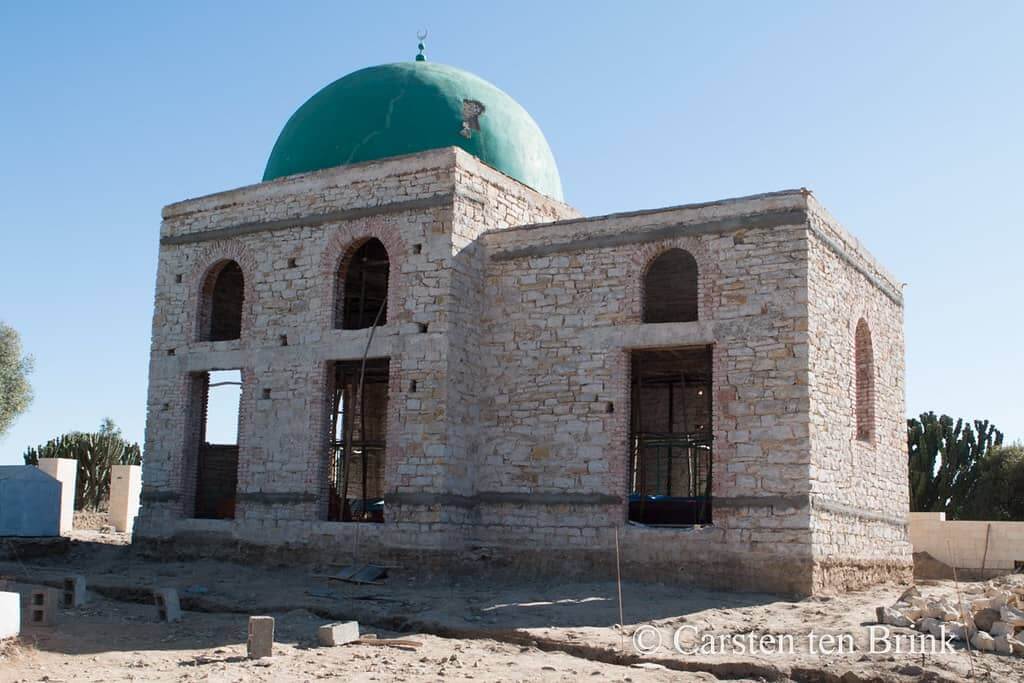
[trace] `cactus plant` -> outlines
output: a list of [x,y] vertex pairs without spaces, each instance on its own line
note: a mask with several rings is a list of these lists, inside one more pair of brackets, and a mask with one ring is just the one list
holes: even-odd
[[37,465],[40,458],[68,458],[78,460],[75,502],[75,509],[101,509],[109,500],[111,469],[113,465],[141,465],[141,451],[138,444],[127,442],[112,420],[105,418],[98,432],[93,433],[69,432],[35,448],[29,448],[24,455],[25,464]]
[[986,420],[973,420],[973,427],[962,419],[955,420],[945,414],[939,417],[933,412],[928,412],[915,419],[908,419],[908,438],[910,510],[924,512],[944,512],[955,518],[964,505],[978,478],[981,463],[989,450],[1002,444],[1003,434]]

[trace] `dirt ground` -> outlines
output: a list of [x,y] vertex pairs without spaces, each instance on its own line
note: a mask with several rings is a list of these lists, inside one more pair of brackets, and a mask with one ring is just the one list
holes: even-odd
[[[466,679],[484,681],[716,681],[897,681],[1024,680],[1024,659],[955,649],[944,652],[933,639],[902,628],[871,632],[875,606],[892,604],[906,587],[889,585],[862,592],[789,601],[777,596],[625,582],[622,587],[625,628],[620,628],[617,593],[614,582],[575,583],[526,579],[513,583],[420,574],[408,568],[394,568],[379,585],[359,585],[326,579],[337,567],[312,568],[247,566],[217,561],[159,562],[136,557],[123,535],[80,531],[67,556],[0,561],[0,577],[26,598],[33,584],[56,586],[71,572],[86,576],[90,591],[86,606],[60,611],[56,626],[23,625],[21,638],[0,644],[0,681],[315,681],[430,681]],[[362,644],[320,648],[315,640],[317,627],[329,621],[358,619],[362,633],[417,642],[412,649]],[[246,627],[250,614],[276,617],[274,657],[258,660],[246,659]],[[151,596],[154,588],[178,588],[185,614],[178,624],[158,623]],[[956,592],[952,581],[933,581],[918,586],[926,596],[951,596]]]

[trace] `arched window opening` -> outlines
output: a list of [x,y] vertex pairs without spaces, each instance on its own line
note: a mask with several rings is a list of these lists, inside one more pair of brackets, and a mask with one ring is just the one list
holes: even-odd
[[388,252],[381,241],[375,238],[367,239],[342,265],[337,277],[341,286],[337,295],[336,326],[345,329],[361,329],[386,323],[387,313],[388,284],[390,267]]
[[219,341],[239,339],[241,335],[241,326],[244,298],[244,278],[240,266],[234,261],[229,260],[215,267],[208,276],[203,291],[201,339],[211,341]]
[[690,253],[682,249],[671,249],[658,256],[650,265],[644,277],[643,298],[643,322],[648,323],[683,322],[696,321],[698,317],[698,269],[696,261]]
[[874,440],[875,432],[875,371],[874,367],[872,343],[870,330],[865,320],[861,319],[857,325],[855,335],[855,372],[856,394],[856,432],[858,441],[870,442]]

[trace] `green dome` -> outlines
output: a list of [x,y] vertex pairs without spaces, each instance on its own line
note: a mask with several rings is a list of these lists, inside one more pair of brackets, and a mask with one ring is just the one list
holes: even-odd
[[263,176],[264,181],[310,171],[451,146],[459,146],[487,164],[550,197],[562,200],[561,184],[553,154],[540,128],[522,106],[501,90],[481,78],[457,68],[430,62],[419,61],[380,65],[356,71],[328,85],[303,104],[290,118],[276,141]]

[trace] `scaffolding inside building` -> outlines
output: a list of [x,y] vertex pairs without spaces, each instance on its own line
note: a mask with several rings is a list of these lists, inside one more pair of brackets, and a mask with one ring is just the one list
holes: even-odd
[[628,479],[629,483],[629,521],[652,525],[685,525],[711,523],[712,451],[711,346],[672,349],[640,350],[631,352],[631,406]]

